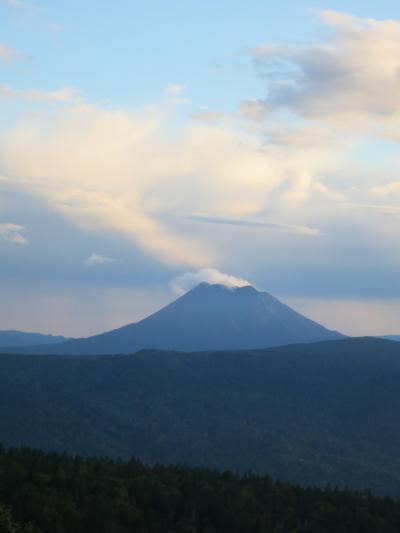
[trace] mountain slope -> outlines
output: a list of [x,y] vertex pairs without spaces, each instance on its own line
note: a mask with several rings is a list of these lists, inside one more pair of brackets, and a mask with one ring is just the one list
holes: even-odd
[[7,445],[25,444],[40,448],[126,458],[134,455],[147,462],[178,463],[244,471],[268,472],[275,477],[307,484],[351,486],[400,495],[400,343],[367,338],[288,346],[263,350],[190,353],[143,351],[133,355],[90,357],[4,355],[0,357],[0,441]]
[[83,339],[71,340],[51,348],[37,347],[28,352],[33,353],[72,354],[96,354],[133,353],[141,349],[151,348],[172,350],[193,351],[256,348],[262,348],[292,343],[311,342],[343,338],[341,334],[329,330],[297,313],[266,292],[260,292],[249,286],[231,289],[221,285],[211,285],[203,283],[159,311],[139,322],[99,335]]
[[0,347],[24,346],[41,345],[48,345],[53,344],[60,343],[67,340],[67,338],[62,336],[58,336],[48,335],[36,333],[29,333],[13,330],[4,330],[0,332]]

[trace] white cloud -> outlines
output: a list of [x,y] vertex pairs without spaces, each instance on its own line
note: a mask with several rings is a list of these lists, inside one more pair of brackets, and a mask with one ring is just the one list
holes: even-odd
[[329,199],[340,201],[343,201],[347,199],[346,194],[331,189],[321,182],[315,181],[313,188],[314,188],[314,191]]
[[295,112],[304,118],[320,121],[342,132],[364,136],[369,131],[392,138],[400,139],[398,132],[400,121],[398,112],[400,100],[399,72],[400,68],[400,21],[363,19],[332,11],[326,11],[321,14],[322,20],[334,30],[334,35],[323,42],[306,46],[282,46],[264,45],[255,49],[253,55],[255,61],[268,84],[268,95],[263,102],[258,101],[252,104],[260,114],[260,103],[262,103],[265,114],[277,109],[285,108]]
[[[322,41],[306,45],[263,45],[253,49],[253,58],[259,74],[266,81],[266,97],[253,101],[243,100],[240,114],[250,126],[266,138],[268,143],[291,146],[294,165],[302,153],[320,160],[320,168],[301,165],[294,173],[295,177],[291,188],[280,196],[280,207],[298,214],[301,221],[300,206],[306,211],[309,225],[324,228],[342,223],[369,234],[372,243],[380,233],[383,241],[390,234],[388,217],[380,216],[369,217],[369,212],[384,215],[397,215],[400,208],[397,181],[393,180],[397,163],[385,156],[400,139],[400,83],[400,21],[364,19],[332,11],[321,12],[321,19],[333,30]],[[370,171],[370,160],[382,151],[381,162],[376,163],[375,176]],[[337,168],[328,169],[329,149],[337,158]],[[391,196],[390,205],[377,205],[376,196]],[[393,244],[386,241],[388,249],[393,250]]]
[[45,91],[33,89],[22,90],[16,89],[11,85],[7,84],[0,85],[0,98],[19,100],[24,100],[38,102],[57,102],[64,103],[83,100],[82,98],[74,88],[70,87],[64,87],[60,89],[52,91]]
[[208,254],[188,239],[181,237],[157,221],[157,218],[147,213],[144,199],[147,189],[152,190],[160,180],[164,182],[170,171],[166,165],[168,156],[167,149],[157,138],[157,130],[163,118],[163,112],[147,110],[137,114],[128,112],[106,110],[85,105],[76,105],[53,115],[37,115],[31,120],[24,120],[8,137],[3,151],[5,164],[12,183],[47,200],[50,207],[59,212],[84,229],[91,231],[116,231],[132,239],[145,250],[167,263],[198,265],[209,258]]
[[331,148],[321,155],[319,150],[297,148],[288,142],[265,147],[256,136],[242,132],[232,125],[214,125],[191,123],[173,137],[166,135],[169,117],[164,109],[147,109],[137,112],[110,110],[84,104],[74,104],[53,113],[40,112],[25,118],[4,138],[2,165],[12,185],[39,196],[47,201],[49,206],[82,228],[89,231],[112,231],[125,235],[162,262],[199,268],[218,263],[222,254],[209,234],[186,235],[186,229],[177,229],[176,224],[162,218],[163,214],[180,212],[195,213],[202,211],[216,213],[225,218],[252,218],[265,208],[275,190],[279,190],[282,212],[270,214],[283,226],[309,226],[297,220],[293,223],[291,219],[299,214],[293,211],[293,201],[301,202],[312,194],[312,176],[326,168],[332,169],[337,163],[337,155]]
[[94,253],[92,253],[85,261],[85,265],[89,266],[93,266],[106,264],[113,263],[117,262],[117,260],[113,258],[111,258],[107,256],[101,255]]
[[225,273],[213,268],[206,268],[195,272],[187,272],[173,279],[170,283],[170,287],[176,294],[181,295],[183,294],[200,283],[205,282],[212,284],[220,284],[231,288],[236,287],[241,287],[251,285],[247,280]]
[[0,239],[21,245],[25,244],[29,241],[20,233],[25,230],[24,226],[19,225],[10,223],[0,223]]

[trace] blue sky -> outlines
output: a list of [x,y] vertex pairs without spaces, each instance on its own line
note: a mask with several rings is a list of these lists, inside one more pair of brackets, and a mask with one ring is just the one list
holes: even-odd
[[400,329],[399,239],[400,229],[399,125],[400,5],[396,2],[235,2],[32,2],[5,0],[0,2],[0,284],[0,329],[17,328],[75,335],[90,334],[140,318],[175,297],[170,281],[183,274],[211,268],[244,278],[279,297],[311,317],[350,334],[398,333]]
[[[329,31],[318,21],[318,11],[327,9],[347,12],[350,4],[345,1],[311,3],[299,1],[265,2],[254,0],[245,3],[238,1],[202,2],[191,1],[109,2],[18,2],[14,4],[3,0],[0,9],[0,29],[3,41],[27,56],[27,60],[21,64],[9,66],[4,77],[6,83],[11,79],[21,87],[35,87],[50,90],[60,86],[75,86],[88,98],[96,100],[111,100],[113,105],[140,105],[161,99],[166,85],[178,83],[186,85],[195,106],[208,106],[234,110],[245,94],[249,99],[263,96],[263,84],[254,77],[247,51],[263,42],[299,44],[316,41]],[[369,18],[400,18],[400,6],[396,1],[380,1],[351,2],[351,14]]]
[[[347,12],[350,4],[345,1],[311,3],[299,1],[265,2],[254,0],[245,3],[238,1],[200,2],[193,1],[105,2],[18,2],[14,4],[3,0],[0,10],[0,28],[2,40],[30,58],[22,65],[10,66],[9,75],[23,87],[38,87],[49,90],[59,86],[71,85],[78,88],[90,99],[111,100],[114,105],[141,105],[160,98],[166,85],[178,82],[187,86],[195,105],[235,109],[245,93],[249,98],[262,96],[263,88],[250,69],[247,51],[263,42],[286,43],[303,43],[317,40],[328,31],[318,21],[318,11],[327,9]],[[383,19],[400,17],[400,6],[396,1],[380,1],[351,2],[351,14],[362,17]]]

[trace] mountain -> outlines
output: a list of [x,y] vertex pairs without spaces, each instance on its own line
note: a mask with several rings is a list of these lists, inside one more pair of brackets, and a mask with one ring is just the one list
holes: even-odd
[[275,478],[311,485],[338,485],[400,496],[400,343],[372,338],[354,338],[337,341],[296,345],[259,350],[187,353],[146,350],[133,355],[105,356],[49,356],[5,354],[0,357],[0,442],[8,446],[27,445],[46,450],[66,450],[72,453],[128,458],[134,455],[147,463],[182,464],[271,474]]
[[386,335],[379,338],[395,341],[400,342],[400,335]]
[[154,348],[167,350],[196,351],[256,348],[261,348],[294,343],[311,342],[343,338],[340,333],[329,330],[297,313],[266,292],[260,292],[250,286],[235,288],[228,288],[222,285],[202,283],[159,311],[141,321],[109,332],[83,339],[70,340],[61,344],[49,347],[36,347],[24,352],[35,353],[68,354],[98,354],[133,353],[141,349]]
[[60,336],[46,335],[38,333],[30,333],[13,330],[4,330],[0,332],[0,347],[27,346],[36,345],[36,344],[43,345],[50,345],[62,342],[68,340],[66,337]]

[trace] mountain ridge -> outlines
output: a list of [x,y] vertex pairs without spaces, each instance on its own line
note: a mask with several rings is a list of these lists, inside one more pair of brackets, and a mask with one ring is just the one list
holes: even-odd
[[48,344],[55,344],[69,340],[68,337],[49,334],[45,334],[33,332],[28,332],[11,329],[12,330],[0,330],[0,348],[6,348],[14,346],[31,346],[37,344],[45,345]]
[[398,342],[400,342],[400,335],[386,335],[379,337],[382,339],[390,340]]

